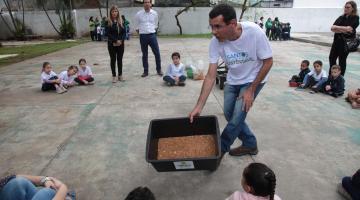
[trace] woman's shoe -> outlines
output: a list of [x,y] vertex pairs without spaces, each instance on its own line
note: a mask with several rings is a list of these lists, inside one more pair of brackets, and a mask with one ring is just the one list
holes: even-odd
[[113,77],[112,82],[112,83],[116,83],[117,82],[117,78],[115,77]]
[[122,81],[121,82],[125,81],[123,77],[124,76],[118,76],[118,81]]

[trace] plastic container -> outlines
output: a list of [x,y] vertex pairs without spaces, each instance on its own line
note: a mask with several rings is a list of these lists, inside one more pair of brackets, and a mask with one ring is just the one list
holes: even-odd
[[[152,164],[155,169],[159,172],[176,171],[203,170],[208,170],[212,171],[216,170],[219,164],[220,160],[221,148],[220,141],[220,134],[217,117],[215,116],[202,116],[194,118],[193,123],[190,123],[189,117],[183,118],[159,119],[155,119],[150,122],[147,139],[146,152],[146,161]],[[157,151],[158,139],[161,138],[176,137],[198,135],[196,134],[203,135],[209,134],[210,135],[214,134],[215,136],[216,155],[211,157],[191,158],[178,159],[166,160],[157,160]]]

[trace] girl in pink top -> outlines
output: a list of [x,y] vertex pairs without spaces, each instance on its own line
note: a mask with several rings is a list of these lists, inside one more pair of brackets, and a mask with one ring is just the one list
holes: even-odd
[[241,192],[237,191],[235,192],[229,197],[225,200],[281,200],[275,193],[276,177],[273,171],[265,165],[261,163],[252,163],[244,169],[241,184],[245,192]]

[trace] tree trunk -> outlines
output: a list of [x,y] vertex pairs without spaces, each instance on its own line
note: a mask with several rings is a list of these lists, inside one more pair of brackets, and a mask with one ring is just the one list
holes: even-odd
[[102,8],[100,0],[97,0],[98,4],[99,11],[101,19],[103,17],[102,14],[101,8]]
[[182,32],[182,27],[178,18],[178,16],[182,14],[184,12],[188,10],[192,7],[196,5],[196,1],[195,4],[192,0],[191,3],[191,4],[180,10],[179,9],[175,16],[177,24],[177,25],[179,28],[180,35],[184,34]]
[[5,5],[7,8],[11,19],[14,27],[16,31],[17,29],[18,31],[18,28],[13,15],[12,12],[11,6],[7,0],[3,0]]
[[177,25],[179,28],[180,35],[182,35],[182,27],[180,23],[178,18],[179,14],[179,11],[175,16],[177,24]]
[[58,34],[59,35],[61,36],[61,34],[59,30],[58,30],[52,21],[50,17],[51,16],[49,16],[44,4],[42,2],[42,7],[45,13],[51,24],[54,29]]
[[24,6],[24,0],[21,0],[22,8],[22,12],[23,16],[22,25],[24,36],[26,32],[25,29],[25,19],[24,12],[25,14],[24,9],[25,11]]
[[6,21],[2,14],[0,14],[1,17],[3,21],[8,28],[10,32],[14,35],[15,35],[15,33],[11,28],[10,26]]
[[109,17],[109,0],[106,0],[106,5],[107,17]]
[[244,0],[244,2],[242,6],[241,14],[239,18],[239,20],[240,22],[244,14],[247,9],[247,5],[246,7],[247,0]]

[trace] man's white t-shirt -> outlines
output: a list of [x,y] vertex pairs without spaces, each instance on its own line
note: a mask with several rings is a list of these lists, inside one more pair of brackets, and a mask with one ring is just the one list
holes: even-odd
[[315,70],[316,69],[313,69],[306,75],[311,76],[317,81],[320,81],[321,78],[327,78],[327,73],[326,71],[322,69],[322,70],[318,75]]
[[[272,50],[269,43],[268,39],[265,34],[258,25],[252,22],[240,22],[242,28],[242,32],[241,36],[237,40],[220,42],[216,37],[213,37],[210,43],[209,52],[209,59],[211,64],[217,64],[220,56],[224,61],[228,68],[227,80],[227,84],[234,85],[239,85],[253,82],[254,81],[263,65],[263,60],[267,59],[272,57]],[[268,78],[268,74],[262,82],[266,82]]]

